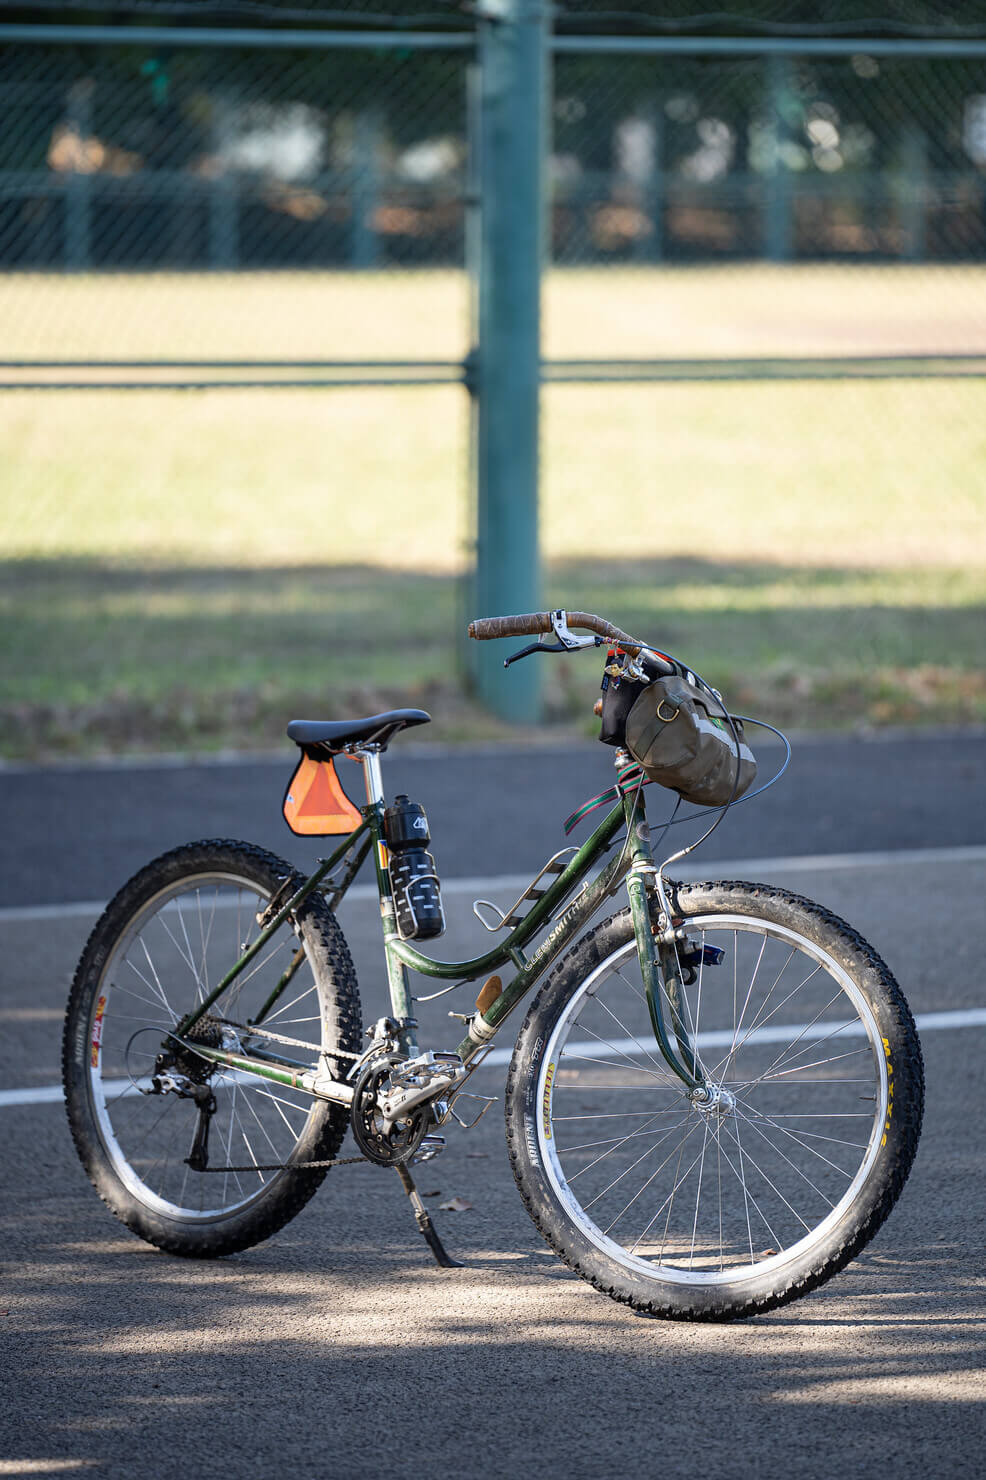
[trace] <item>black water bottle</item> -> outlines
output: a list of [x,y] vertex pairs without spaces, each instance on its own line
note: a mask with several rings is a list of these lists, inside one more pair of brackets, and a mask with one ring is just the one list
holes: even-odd
[[425,845],[431,841],[424,808],[401,793],[384,813],[384,834],[390,854],[390,873],[398,930],[403,939],[427,939],[441,936],[446,926],[435,862]]

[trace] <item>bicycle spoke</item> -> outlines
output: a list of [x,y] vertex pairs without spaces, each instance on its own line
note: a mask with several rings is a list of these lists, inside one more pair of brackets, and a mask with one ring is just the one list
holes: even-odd
[[695,1244],[698,1224],[699,1208],[701,1197],[702,1178],[704,1170],[705,1155],[708,1142],[710,1121],[706,1119],[704,1128],[703,1141],[697,1181],[695,1208],[692,1229],[692,1235],[689,1256],[689,1266],[693,1267]]
[[[684,1146],[698,1125],[698,1121],[693,1121],[678,1147],[678,1164],[671,1189],[642,1232],[630,1247],[630,1253],[635,1252],[641,1242],[662,1212],[667,1208],[667,1219],[665,1225],[665,1235],[662,1244],[662,1255],[666,1241],[668,1226],[674,1198],[677,1192],[684,1184],[702,1154],[700,1150],[684,1173],[680,1174],[680,1163],[683,1158]],[[626,1207],[610,1225],[606,1232],[610,1231],[634,1202],[650,1184],[671,1158],[673,1151],[655,1174],[640,1190]]]
[[[598,1146],[618,1144],[622,1145],[636,1137],[652,1134],[645,1129],[641,1129],[630,1133],[621,1139],[620,1137],[607,1138],[603,1140],[563,1147],[559,1145],[557,1149],[559,1154],[565,1154],[588,1149],[593,1149]],[[672,1109],[658,1112],[658,1116],[673,1113]]]
[[[786,1164],[792,1168],[798,1176],[807,1183],[830,1208],[836,1204],[811,1180],[805,1172],[771,1141],[756,1121],[747,1116],[741,1114],[740,1118],[756,1132]],[[852,1174],[847,1173],[826,1158],[822,1157],[820,1159],[847,1178]]]
[[313,990],[313,986],[309,984],[294,998],[289,1002],[284,1004],[275,1012],[268,1013],[264,1019],[265,1023],[270,1023],[281,1018],[284,1013],[300,1002]]
[[[598,1059],[582,1053],[566,1050],[558,1062],[567,1066],[573,1062],[582,1062],[610,1067],[613,1062],[612,1058]],[[641,1074],[647,1075],[650,1080],[663,1084],[669,1082],[665,1074],[658,1073],[646,1066],[635,1064],[629,1059],[624,1069]],[[580,1024],[580,1031],[584,1030]]]
[[215,917],[217,905],[217,897],[215,889],[212,894],[212,907],[209,917],[207,930],[202,915],[201,890],[195,889],[196,904],[199,921],[199,932],[202,949],[198,974],[204,984],[207,996],[209,991],[209,980],[207,966],[208,949]]
[[[785,1061],[785,1055],[790,1056],[790,1052],[802,1041],[823,1015],[842,995],[841,991],[837,991],[809,1022],[803,1025],[796,1038],[785,1046],[764,1072],[769,1075],[777,1065]],[[852,1026],[852,1020],[837,1025],[819,1039],[815,1034],[811,1036],[803,1051],[809,1051],[823,1043],[836,1034]]]
[[[759,1175],[771,1188],[806,1231],[810,1232],[810,1227],[783,1195],[769,1176],[747,1149],[744,1153],[745,1159],[752,1165]],[[739,1133],[738,1124],[730,1121],[728,1128],[739,1146]]]
[[[596,996],[596,1002],[613,1020],[623,1032],[625,1038],[631,1039],[637,1046],[645,1057],[649,1059],[656,1069],[667,1072],[664,1066],[641,1044],[639,1040],[599,996]],[[601,1042],[611,1042],[594,1033],[583,1024],[579,1031],[587,1031]],[[622,1054],[619,1057],[626,1057],[628,1062],[632,1063],[628,1055]]]
[[[739,1051],[754,1032],[772,1017],[799,991],[816,975],[819,969],[817,966],[809,976],[799,983],[768,1013],[766,1019],[760,1016],[785,972],[796,954],[795,948],[791,948],[787,958],[775,977],[762,1002],[742,1039],[735,1046],[735,1052]],[[721,1060],[715,1069],[715,1073],[719,1074],[726,1060]]]
[[865,1152],[868,1143],[855,1143],[836,1138],[823,1136],[816,1133],[803,1132],[799,1135],[781,1125],[763,1111],[752,1115],[746,1114],[742,1117],[755,1128],[761,1123],[769,1125],[798,1144],[806,1151],[815,1156],[848,1178],[852,1176],[852,1172],[847,1171],[825,1157],[822,1152],[808,1144],[802,1137],[806,1137]]
[[[658,1131],[653,1133],[660,1138],[654,1144],[645,1151],[632,1163],[589,1202],[583,1205],[587,1210],[603,1197],[626,1176],[635,1169],[637,1165],[649,1155],[671,1135],[673,1134],[675,1130],[680,1128],[680,1126],[677,1127],[673,1126],[661,1135]],[[612,1155],[611,1151],[596,1159],[597,1162],[603,1160],[605,1155]]]
[[[591,1170],[600,1162],[612,1154],[633,1137],[641,1134],[646,1131],[646,1126],[637,1131],[629,1133],[617,1141],[610,1151],[602,1153],[585,1167],[576,1172],[569,1177],[570,1182],[587,1172]],[[637,1163],[635,1162],[622,1173],[600,1193],[593,1199],[593,1203],[601,1197],[614,1185],[632,1170]],[[649,1154],[649,1150],[654,1148],[648,1148],[637,1161]],[[660,1135],[660,1128],[651,1133],[656,1136]],[[655,1113],[651,1118],[652,1121],[658,1118],[658,1113]],[[665,1134],[671,1134],[675,1128],[673,1127]],[[591,1204],[586,1204],[586,1207],[591,1206]]]
[[[745,1171],[745,1162],[749,1159],[743,1149],[737,1126],[733,1137],[739,1153],[740,1168],[738,1172],[728,1153],[723,1147],[723,1156],[737,1179],[742,1189],[751,1266],[756,1263],[750,1219],[750,1208],[751,1204],[778,1248],[782,1247],[782,1241],[775,1232],[757,1200],[750,1191]],[[721,1144],[722,1129],[720,1126],[719,1139]]]
[[118,982],[113,982],[113,989],[127,992],[138,1000],[157,1011],[163,1008],[173,1024],[178,1020],[178,1016],[171,1008],[160,986],[155,987],[154,982],[147,979],[140,970],[128,957],[124,957],[122,963],[129,967],[152,994],[152,998],[146,998],[132,988],[122,985]]
[[[676,1149],[671,1151],[662,1163],[653,1173],[612,1221],[604,1231],[608,1235],[616,1225],[625,1215],[637,1200],[650,1186],[663,1169],[677,1152],[679,1168],[685,1144],[696,1127],[697,1122],[692,1122]],[[675,1185],[665,1201],[666,1202],[673,1197],[679,1183],[676,1176]],[[664,1203],[654,1216],[653,1222],[663,1209]],[[639,1238],[631,1248],[632,1253],[640,1242]],[[685,1180],[691,1168],[690,1166],[681,1182]],[[693,1160],[691,1167],[695,1164]]]
[[[856,1055],[869,1052],[869,1045],[867,1044],[858,1048],[836,1055],[802,1064],[796,1064],[791,1067],[761,1076],[745,1085],[744,1088],[751,1088],[766,1084],[772,1084],[796,1074],[800,1074],[835,1063]],[[815,1081],[799,1081],[803,1083],[813,1082],[822,1083],[830,1082],[827,1078]],[[807,1045],[803,1051],[808,1051]]]
[[754,988],[759,970],[767,944],[767,939],[765,935],[761,942],[760,949],[738,1020],[734,1019],[733,1040],[729,1051],[724,1062],[727,1068],[737,1050],[737,1039],[742,1027],[743,1020]]

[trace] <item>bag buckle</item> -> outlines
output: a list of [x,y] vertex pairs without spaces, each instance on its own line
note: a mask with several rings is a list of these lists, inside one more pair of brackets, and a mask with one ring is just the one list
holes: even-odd
[[[667,724],[673,722],[677,717],[680,712],[680,707],[671,705],[671,701],[663,696],[657,707],[656,714],[658,719]],[[672,708],[672,713],[666,716],[662,712],[665,705]]]

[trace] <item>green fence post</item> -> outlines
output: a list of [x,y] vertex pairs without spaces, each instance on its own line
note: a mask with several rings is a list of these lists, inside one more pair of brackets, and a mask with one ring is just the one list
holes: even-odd
[[766,57],[766,75],[768,110],[772,144],[766,184],[765,213],[765,257],[772,262],[787,262],[794,256],[794,230],[791,174],[785,148],[790,138],[792,117],[797,108],[792,82],[792,64],[789,56],[772,54]]
[[[541,610],[538,517],[540,350],[540,279],[544,236],[546,124],[548,85],[548,13],[543,0],[487,0],[479,14],[479,167],[482,201],[480,210],[476,457],[477,497],[476,616],[498,615]],[[534,659],[504,674],[502,645],[474,645],[473,660],[478,696],[497,716],[516,723],[535,723],[539,716],[540,672]]]
[[213,270],[234,272],[239,266],[239,217],[238,180],[235,165],[230,156],[230,146],[234,137],[235,109],[232,97],[225,92],[215,96],[212,123],[212,147],[217,166],[209,201],[209,265]]
[[94,83],[86,77],[72,86],[68,98],[68,115],[76,143],[77,155],[66,178],[65,195],[64,260],[65,268],[70,271],[84,271],[90,267],[91,256],[92,208],[92,177],[84,156],[92,133],[93,99]]
[[380,201],[380,157],[381,121],[377,109],[364,107],[356,114],[353,155],[351,199],[352,205],[351,264],[356,269],[373,269],[379,266],[379,251],[375,217]]
[[927,210],[929,194],[928,138],[919,125],[909,120],[904,126],[901,143],[900,209],[902,232],[902,256],[905,261],[920,262],[925,261],[927,249]]

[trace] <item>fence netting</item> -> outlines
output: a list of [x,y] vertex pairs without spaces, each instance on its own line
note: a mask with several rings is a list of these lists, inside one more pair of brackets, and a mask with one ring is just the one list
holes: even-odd
[[[352,633],[378,660],[353,703],[426,702],[430,683],[449,701],[456,576],[472,559],[468,400],[459,383],[474,334],[469,292],[476,252],[475,51],[471,45],[209,46],[181,43],[8,43],[0,52],[0,399],[5,463],[1,514],[9,670],[0,683],[0,746],[23,751],[29,733],[64,751],[85,731],[146,739],[150,713],[161,743],[277,738],[282,717],[317,693],[353,694]],[[887,0],[867,34],[870,5],[762,0],[698,16],[686,0],[668,0],[657,17],[635,0],[610,11],[574,0],[554,18],[558,41],[585,40],[553,55],[543,328],[548,381],[544,395],[543,526],[548,600],[612,614],[686,652],[728,687],[737,663],[775,674],[771,713],[813,724],[853,709],[832,677],[836,605],[862,625],[852,675],[863,717],[911,719],[898,697],[920,670],[916,717],[983,713],[983,683],[968,676],[983,596],[968,570],[982,533],[982,429],[986,418],[986,60],[974,47],[935,53],[933,39],[959,32],[943,5]],[[695,44],[673,55],[603,49],[608,37],[673,35],[689,27]],[[472,19],[437,5],[424,18],[396,0],[389,23],[470,34]],[[359,6],[296,6],[329,24],[370,25]],[[849,36],[842,55],[812,53],[808,38]],[[237,23],[274,24],[270,6],[239,7]],[[782,658],[812,609],[796,673]],[[4,388],[112,382],[136,391]],[[745,41],[728,55],[702,48],[726,30]],[[443,384],[346,388],[366,378]],[[770,50],[780,27],[807,49]],[[907,54],[865,40],[910,36]],[[212,386],[182,397],[161,384]]]
[[464,64],[458,55],[349,50],[305,52],[12,46],[0,55],[0,259],[3,269],[143,271],[390,268],[462,264],[465,144]]

